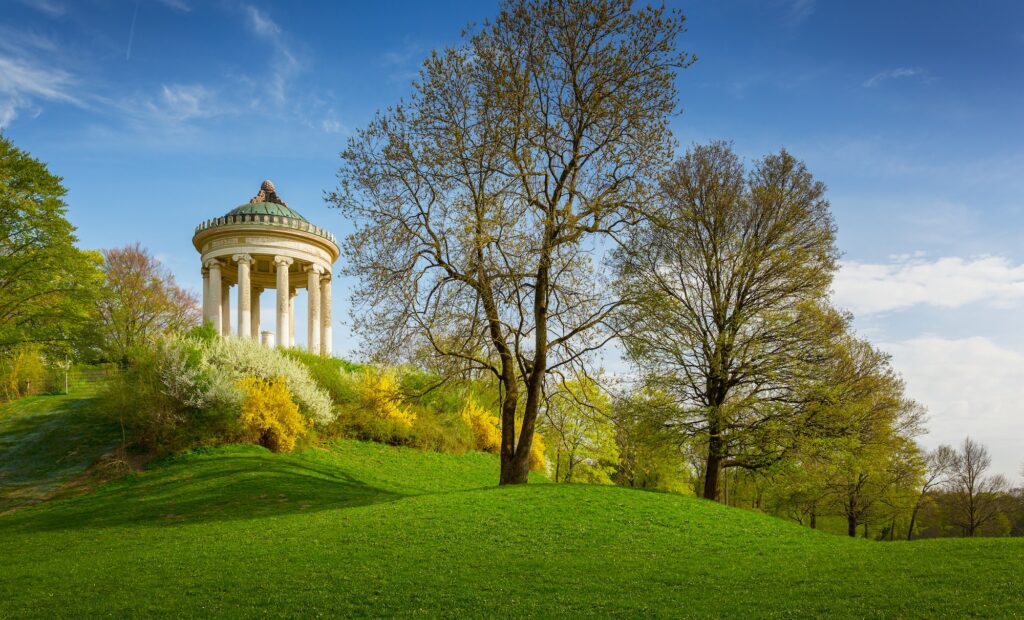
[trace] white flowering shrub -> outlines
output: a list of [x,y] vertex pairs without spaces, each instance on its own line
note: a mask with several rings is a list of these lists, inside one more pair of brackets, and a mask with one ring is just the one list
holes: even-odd
[[235,380],[252,377],[268,380],[283,378],[288,390],[302,414],[319,426],[328,425],[333,419],[330,397],[312,378],[306,367],[277,350],[265,347],[252,340],[235,338],[221,338],[200,344],[204,347],[207,363],[221,370]]
[[161,385],[161,392],[179,404],[190,409],[205,410],[217,407],[237,408],[241,403],[243,396],[235,384],[235,379],[221,367],[211,364],[208,358],[207,344],[197,339],[171,336],[162,342],[157,351],[156,373]]

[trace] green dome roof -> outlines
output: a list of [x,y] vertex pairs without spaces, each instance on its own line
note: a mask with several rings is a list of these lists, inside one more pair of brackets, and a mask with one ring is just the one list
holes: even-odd
[[303,221],[307,221],[303,216],[296,211],[282,204],[267,202],[259,202],[240,205],[226,214],[227,216],[242,215],[267,215],[287,217]]

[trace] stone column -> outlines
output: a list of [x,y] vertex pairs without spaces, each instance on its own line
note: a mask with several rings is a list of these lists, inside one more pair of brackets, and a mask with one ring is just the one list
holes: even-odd
[[248,254],[235,254],[232,259],[238,264],[238,316],[237,333],[240,338],[251,338],[251,299],[250,266],[253,258]]
[[207,319],[211,324],[218,335],[222,335],[222,315],[221,306],[223,297],[222,296],[221,264],[219,260],[213,259],[207,261],[206,266],[209,271],[209,278],[207,296],[209,302]]
[[260,287],[254,287],[252,290],[250,303],[251,307],[251,338],[257,342],[261,342],[260,336],[261,320],[261,315],[260,298],[264,289]]
[[289,267],[294,259],[282,256],[275,256],[274,260],[276,272],[276,307],[277,313],[276,322],[277,340],[278,346],[285,348],[290,346],[288,338],[289,330]]
[[321,319],[320,314],[321,308],[320,303],[320,276],[323,270],[320,265],[313,264],[306,266],[307,276],[307,303],[308,307],[307,328],[307,350],[314,355],[320,353]]
[[289,293],[289,323],[288,327],[289,331],[289,346],[294,346],[296,341],[295,340],[295,299],[297,296],[297,292],[295,289],[291,289]]
[[209,293],[209,271],[204,265],[201,268],[202,282],[203,280],[202,289],[202,318],[203,322],[209,321],[210,310],[209,309],[210,304]]
[[321,355],[328,356],[332,356],[332,301],[331,297],[332,293],[332,276],[330,272],[326,272],[321,279],[321,293],[320,297],[321,305],[321,331],[320,342],[321,346],[320,351]]
[[226,282],[222,282],[222,297],[221,308],[222,316],[221,320],[222,324],[221,327],[223,336],[231,336],[230,309],[230,288],[233,284]]

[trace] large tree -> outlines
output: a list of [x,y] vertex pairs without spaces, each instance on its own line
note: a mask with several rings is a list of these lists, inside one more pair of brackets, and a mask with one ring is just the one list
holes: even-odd
[[192,293],[178,286],[173,275],[147,250],[137,243],[103,251],[105,282],[96,306],[96,330],[100,347],[109,358],[124,362],[137,348],[150,344],[158,335],[169,332],[181,332],[200,324],[200,312],[197,297]]
[[329,197],[357,226],[345,243],[349,272],[361,282],[353,295],[358,328],[376,357],[402,357],[428,346],[437,364],[452,372],[486,371],[501,385],[502,445],[500,483],[526,483],[531,444],[547,378],[553,370],[567,372],[604,341],[607,315],[618,303],[596,269],[590,253],[629,224],[652,194],[653,178],[669,161],[673,144],[667,121],[677,111],[675,72],[692,60],[675,49],[685,18],[661,8],[634,9],[629,0],[507,0],[496,19],[468,35],[463,45],[432,54],[424,63],[410,99],[381,114],[351,140],[342,156],[341,187]]
[[67,219],[66,191],[61,178],[50,173],[46,165],[15,146],[10,140],[0,135],[0,355],[20,344],[62,345],[77,338],[88,320],[90,307],[100,280],[98,254],[77,249],[74,228]]
[[667,174],[649,220],[633,230],[629,243],[617,253],[620,295],[635,300],[620,316],[627,352],[652,387],[675,398],[678,411],[672,426],[706,444],[703,497],[718,499],[721,471],[728,467],[763,468],[775,462],[785,450],[779,438],[800,423],[799,387],[808,383],[830,340],[844,329],[845,319],[823,304],[836,266],[835,230],[823,184],[815,180],[805,166],[786,151],[764,157],[748,173],[727,142],[693,147]]

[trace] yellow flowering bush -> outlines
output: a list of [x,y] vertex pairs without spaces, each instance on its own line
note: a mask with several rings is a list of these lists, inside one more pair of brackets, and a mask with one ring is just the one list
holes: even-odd
[[460,413],[462,419],[472,431],[474,446],[479,450],[496,453],[500,451],[501,443],[501,432],[499,419],[479,405],[474,399],[469,399],[465,403]]
[[547,471],[547,463],[545,455],[546,448],[543,436],[535,432],[532,440],[529,462],[531,471]]
[[295,446],[297,438],[307,430],[308,422],[302,415],[288,390],[284,378],[275,378],[268,380],[252,377],[245,377],[236,383],[244,395],[241,418],[244,431],[252,440],[276,452],[291,451]]
[[388,371],[380,371],[374,368],[367,368],[362,374],[357,389],[362,405],[380,418],[393,423],[407,430],[411,428],[416,419],[416,415],[401,404],[402,399],[398,384],[392,372]]

